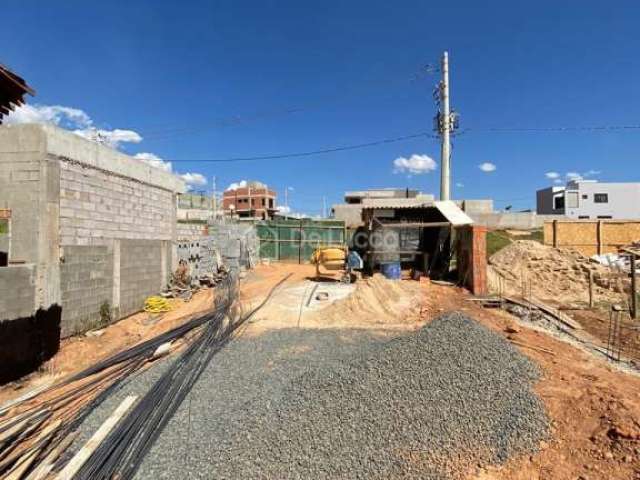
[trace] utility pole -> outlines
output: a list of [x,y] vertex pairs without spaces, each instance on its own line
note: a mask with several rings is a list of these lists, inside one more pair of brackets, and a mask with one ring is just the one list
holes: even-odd
[[442,80],[440,86],[440,99],[442,111],[441,111],[439,124],[441,139],[441,175],[440,200],[450,200],[450,137],[451,125],[449,97],[449,75],[448,52],[444,51],[441,64]]

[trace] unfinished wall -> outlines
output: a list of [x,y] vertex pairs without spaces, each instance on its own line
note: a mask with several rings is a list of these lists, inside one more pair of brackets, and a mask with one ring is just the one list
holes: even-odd
[[457,247],[457,263],[459,279],[460,283],[465,286],[475,295],[487,295],[487,267],[486,236],[487,228],[480,226],[465,226],[456,228],[456,235],[458,240]]
[[544,241],[546,245],[562,248],[573,248],[588,257],[596,254],[615,253],[622,247],[640,241],[640,221],[606,220],[568,220],[544,222]]
[[60,330],[60,308],[57,304],[45,309],[33,310],[36,302],[36,265],[17,265],[0,268],[0,385],[17,379],[23,375],[30,372],[57,352],[59,346]]
[[145,239],[172,240],[175,230],[175,194],[170,191],[145,184],[129,178],[70,161],[62,160],[60,172],[60,229],[61,245],[84,245],[102,243],[115,239]]
[[120,316],[125,316],[141,309],[145,298],[158,293],[166,281],[168,272],[165,262],[167,257],[163,250],[168,247],[159,241],[141,240],[121,240],[120,245],[120,294],[119,310]]
[[544,222],[559,217],[556,215],[539,215],[534,212],[504,212],[482,213],[472,212],[468,214],[473,220],[475,224],[491,229],[520,229],[524,230],[540,228],[544,225]]
[[176,237],[177,240],[194,240],[208,236],[208,225],[205,223],[190,223],[182,221],[177,222]]
[[99,327],[108,322],[113,304],[113,282],[114,258],[112,248],[104,246],[67,246],[62,249],[62,263],[60,268],[62,292],[62,303],[63,307],[61,335],[65,337]]

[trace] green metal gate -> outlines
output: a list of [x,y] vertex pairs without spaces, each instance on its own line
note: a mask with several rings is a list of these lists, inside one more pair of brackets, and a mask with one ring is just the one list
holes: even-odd
[[256,228],[259,241],[259,258],[300,263],[307,263],[315,249],[321,246],[343,246],[346,241],[345,222],[336,220],[288,219],[276,219],[256,223]]

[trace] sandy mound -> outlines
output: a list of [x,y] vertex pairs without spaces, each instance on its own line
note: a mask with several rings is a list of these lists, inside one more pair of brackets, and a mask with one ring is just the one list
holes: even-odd
[[573,250],[553,248],[535,241],[521,240],[513,243],[494,254],[489,260],[488,276],[490,289],[495,292],[500,291],[500,278],[502,278],[504,294],[523,295],[523,284],[528,296],[529,282],[531,282],[531,295],[542,300],[566,304],[571,303],[588,301],[589,271],[594,273],[594,297],[597,302],[619,303],[624,299],[618,292],[614,272],[610,268],[591,261],[590,259]]
[[389,280],[378,273],[373,276],[358,281],[354,292],[346,298],[337,301],[321,311],[310,314],[317,320],[327,324],[342,323],[348,323],[352,319],[369,323],[393,323],[414,322],[413,317],[409,314],[412,309],[420,307],[420,286],[418,282]]

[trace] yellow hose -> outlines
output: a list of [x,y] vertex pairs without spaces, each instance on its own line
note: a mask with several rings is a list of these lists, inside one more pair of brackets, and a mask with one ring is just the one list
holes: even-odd
[[162,297],[156,296],[151,296],[146,299],[144,307],[144,311],[150,313],[156,313],[167,312],[173,309],[175,305],[167,299]]

